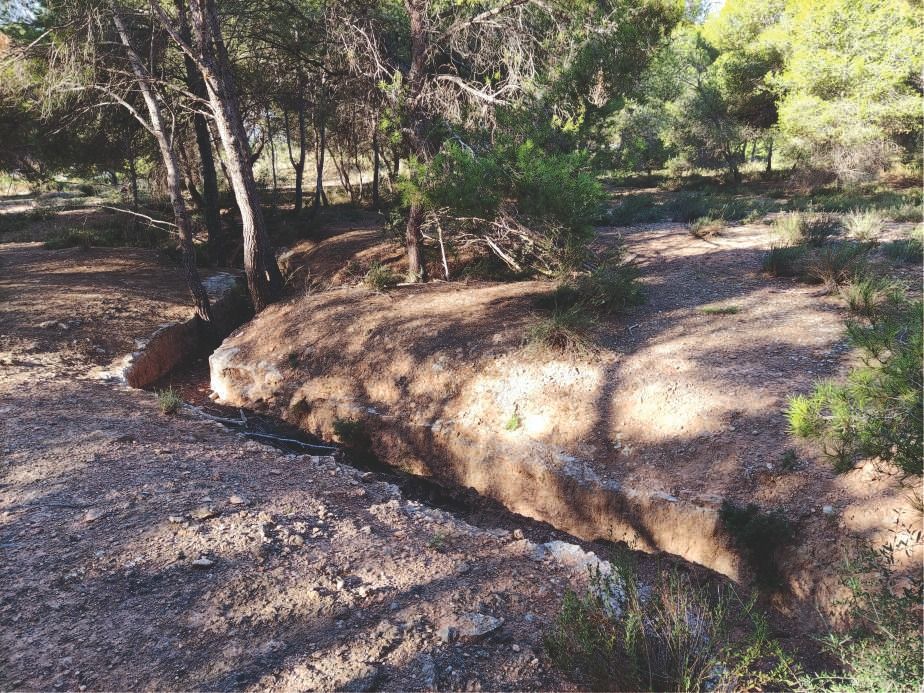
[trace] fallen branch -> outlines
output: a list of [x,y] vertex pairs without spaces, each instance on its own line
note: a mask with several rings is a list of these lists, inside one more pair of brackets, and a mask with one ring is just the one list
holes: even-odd
[[[178,228],[175,224],[167,221],[155,219],[153,217],[130,210],[115,207],[106,205],[101,205],[102,208],[135,216],[140,217],[146,220],[152,225],[162,224],[163,225],[174,228]],[[170,229],[162,229],[170,233],[177,233],[168,230]]]

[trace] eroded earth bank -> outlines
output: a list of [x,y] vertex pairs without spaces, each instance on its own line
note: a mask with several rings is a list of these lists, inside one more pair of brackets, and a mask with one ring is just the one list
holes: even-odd
[[539,296],[552,290],[548,283],[470,281],[376,292],[348,280],[329,259],[344,247],[365,266],[389,252],[375,231],[353,231],[295,248],[286,258],[289,271],[310,277],[309,290],[269,309],[225,341],[210,359],[211,387],[223,403],[267,410],[321,437],[332,438],[345,423],[388,464],[475,489],[515,510],[587,539],[608,539],[643,550],[667,552],[748,585],[752,573],[718,520],[722,501],[779,512],[796,527],[796,539],[780,557],[786,580],[779,606],[818,626],[817,615],[836,613],[842,545],[859,538],[878,544],[914,530],[915,515],[904,494],[887,472],[870,465],[846,475],[836,475],[818,451],[790,437],[782,411],[789,396],[810,389],[813,381],[842,372],[848,365],[843,303],[818,287],[767,277],[760,262],[772,239],[767,224],[739,225],[710,240],[692,237],[683,224],[664,223],[600,231],[599,244],[617,243],[623,231],[629,251],[641,268],[649,302],[622,319],[601,325],[597,348],[566,356],[526,345]]

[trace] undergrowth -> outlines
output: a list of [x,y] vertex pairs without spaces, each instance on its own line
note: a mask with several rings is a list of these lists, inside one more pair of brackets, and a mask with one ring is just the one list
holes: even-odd
[[165,389],[157,390],[156,393],[159,407],[162,413],[169,415],[176,413],[182,407],[183,400],[179,392],[171,386]]
[[754,608],[753,602],[743,602],[732,588],[698,586],[685,573],[663,572],[649,590],[639,585],[634,571],[624,568],[611,575],[592,574],[590,588],[582,594],[570,591],[565,596],[560,612],[543,639],[546,651],[556,666],[578,683],[600,691],[662,691],[747,690],[785,685],[793,679],[794,667],[778,645],[769,638],[767,624]]
[[893,293],[864,319],[847,322],[848,341],[859,351],[861,363],[850,371],[844,381],[827,380],[817,383],[812,393],[793,397],[788,404],[787,415],[791,431],[796,435],[818,441],[838,471],[848,471],[861,459],[875,457],[894,464],[905,474],[921,475],[924,450],[921,422],[924,417],[922,362],[922,300],[908,301]]

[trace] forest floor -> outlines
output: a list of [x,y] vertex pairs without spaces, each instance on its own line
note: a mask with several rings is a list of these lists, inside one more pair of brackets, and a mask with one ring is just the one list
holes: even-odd
[[[128,248],[45,250],[38,242],[0,244],[0,632],[0,689],[429,689],[566,689],[571,686],[543,655],[542,636],[568,587],[584,580],[586,554],[566,551],[559,559],[539,556],[533,545],[562,536],[523,519],[478,527],[410,500],[385,480],[324,458],[287,454],[249,441],[185,409],[171,418],[160,413],[154,394],[101,383],[94,374],[162,324],[190,315],[180,274],[154,251]],[[707,240],[690,237],[683,224],[659,223],[601,230],[601,244],[623,237],[641,269],[649,300],[624,319],[601,327],[600,342],[617,354],[603,395],[609,419],[594,463],[636,484],[662,488],[670,494],[707,493],[781,508],[806,526],[816,560],[834,561],[831,535],[848,531],[870,538],[918,519],[896,515],[894,479],[873,467],[835,478],[825,460],[803,447],[793,468],[781,466],[789,441],[780,412],[786,397],[847,366],[841,303],[817,288],[762,276],[759,261],[770,240],[766,224],[736,225]],[[368,220],[330,225],[315,241],[296,243],[283,260],[296,275],[294,296],[337,284],[356,284],[374,262],[399,265],[402,253]],[[15,228],[0,240],[40,240],[56,232],[55,219],[37,219],[31,228]],[[92,225],[106,214],[66,209],[60,217]],[[909,282],[918,282],[918,267],[895,270]],[[794,622],[779,622],[781,636],[796,635]],[[374,299],[400,305],[401,290]],[[433,287],[434,292],[467,291],[463,284]],[[703,310],[710,305],[732,309],[723,314]]]
[[[560,689],[569,687],[542,655],[541,636],[569,583],[583,581],[582,551],[543,559],[518,527],[481,529],[402,497],[395,486],[326,458],[289,455],[247,440],[187,410],[171,418],[160,413],[153,393],[112,386],[92,377],[93,370],[166,321],[189,315],[180,278],[157,263],[154,251],[108,249],[47,251],[37,244],[0,245],[0,624],[0,688],[5,689],[420,689]],[[540,542],[552,537],[526,524],[526,536]]]

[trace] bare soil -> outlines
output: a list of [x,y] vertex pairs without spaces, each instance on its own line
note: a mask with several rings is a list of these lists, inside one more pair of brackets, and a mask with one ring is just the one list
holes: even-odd
[[[517,528],[483,530],[403,497],[394,485],[326,458],[286,454],[240,437],[186,409],[172,418],[160,413],[153,393],[109,386],[91,377],[95,365],[125,350],[164,321],[188,317],[182,282],[149,252],[132,250],[48,251],[35,244],[0,246],[0,548],[0,688],[33,690],[218,689],[566,689],[571,686],[547,665],[540,638],[568,586],[582,584],[585,570],[573,562],[540,558]],[[482,638],[464,638],[467,613],[497,626]],[[447,625],[462,630],[462,638],[447,643]]]
[[[267,408],[314,432],[329,435],[335,418],[362,418],[374,433],[375,449],[390,463],[423,473],[441,475],[503,500],[508,506],[588,538],[607,534],[606,513],[581,504],[583,490],[594,484],[694,508],[709,524],[681,521],[665,526],[666,517],[632,518],[630,533],[619,526],[611,538],[652,550],[669,550],[747,582],[747,573],[720,553],[714,513],[724,500],[782,512],[797,531],[798,541],[785,555],[788,591],[779,605],[794,614],[836,611],[839,565],[845,549],[858,539],[877,545],[896,538],[911,544],[922,521],[890,470],[870,464],[847,475],[836,475],[819,450],[790,437],[783,413],[788,396],[809,390],[817,379],[843,374],[853,358],[844,339],[845,304],[821,287],[765,276],[760,263],[773,238],[767,224],[737,225],[705,240],[692,237],[684,224],[664,223],[600,231],[600,244],[624,241],[641,269],[649,301],[620,320],[603,323],[597,336],[600,347],[591,353],[564,356],[523,348],[523,339],[536,315],[535,299],[552,288],[545,282],[431,284],[376,294],[335,275],[333,290],[294,295],[289,302],[272,307],[227,341],[213,362],[212,385],[229,402]],[[364,256],[393,252],[386,243],[375,244],[374,230],[348,231],[302,252],[306,273],[332,275],[330,259],[338,247],[351,246],[339,265],[346,266],[361,246]],[[558,483],[559,467],[581,482]],[[891,272],[913,281],[913,271],[898,268]],[[703,311],[709,306],[731,309],[726,315]],[[542,470],[531,472],[539,458],[548,460]],[[813,616],[809,628],[824,625]],[[324,257],[317,271],[311,261]],[[783,455],[794,451],[794,465]]]

